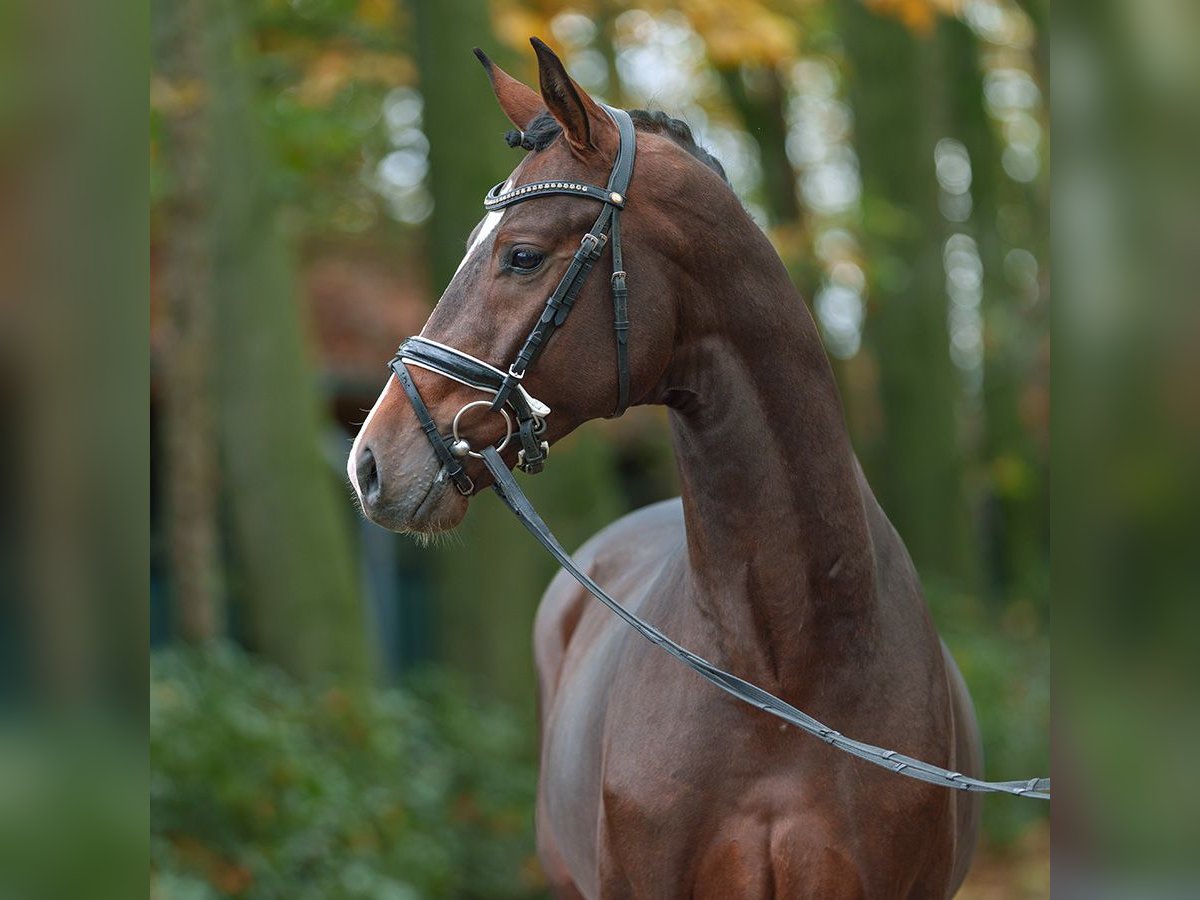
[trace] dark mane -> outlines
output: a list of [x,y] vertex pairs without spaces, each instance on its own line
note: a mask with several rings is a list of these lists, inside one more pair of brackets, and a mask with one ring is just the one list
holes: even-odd
[[[720,176],[728,184],[728,179],[721,163],[707,150],[697,144],[690,127],[686,122],[669,116],[665,112],[634,109],[628,111],[637,130],[666,136]],[[505,136],[511,146],[521,146],[528,150],[544,150],[561,134],[561,126],[549,113],[540,113],[524,132],[511,131]]]

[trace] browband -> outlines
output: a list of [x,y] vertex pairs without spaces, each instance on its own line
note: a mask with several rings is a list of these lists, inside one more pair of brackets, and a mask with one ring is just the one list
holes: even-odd
[[542,181],[515,187],[507,191],[502,190],[507,182],[502,182],[494,187],[484,199],[485,210],[492,211],[504,208],[534,197],[557,194],[588,197],[606,203],[610,203],[619,208],[624,206],[624,196],[616,191],[597,187],[586,183],[561,181]]

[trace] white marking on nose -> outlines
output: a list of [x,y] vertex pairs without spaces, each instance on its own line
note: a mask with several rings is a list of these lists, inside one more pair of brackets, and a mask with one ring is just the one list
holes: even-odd
[[[350,481],[356,492],[361,504],[363,497],[357,474],[357,459],[361,442],[374,416],[387,396],[395,378],[390,374],[388,380],[353,442],[347,462],[347,473]],[[474,239],[457,267],[455,275],[462,269],[475,251],[485,242],[487,238],[497,227],[503,217],[504,209],[487,213],[482,221]],[[503,191],[511,189],[513,181],[511,177],[504,185]],[[443,477],[440,471],[438,477]]]
[[357,460],[360,444],[374,416],[387,396],[395,377],[389,374],[388,380],[360,429],[352,445],[347,464],[347,471],[349,479],[355,490],[361,503],[363,499],[362,490],[359,484],[357,474]]
[[[487,213],[482,222],[474,239],[456,269],[455,276],[464,267],[474,252],[497,227],[504,214],[504,209]],[[502,192],[510,189],[512,185],[511,177],[505,184]]]

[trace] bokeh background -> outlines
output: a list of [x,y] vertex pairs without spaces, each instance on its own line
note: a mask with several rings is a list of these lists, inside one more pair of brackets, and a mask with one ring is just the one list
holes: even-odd
[[[637,4],[604,0],[154,0],[151,31],[151,892],[158,898],[542,897],[531,837],[537,736],[529,634],[535,606],[555,567],[490,495],[476,499],[462,528],[428,548],[362,521],[343,472],[350,441],[382,386],[393,347],[420,327],[461,256],[485,191],[520,161],[471,47],[481,46],[514,75],[536,84],[529,35],[548,40],[583,87],[615,106],[660,109],[683,119],[724,164],[734,188],[775,244],[816,317],[838,377],[855,446],[876,492],[915,558],[936,620],[974,692],[992,778],[1040,775],[1049,768],[1049,351],[1047,62],[1044,0],[678,0]],[[592,423],[554,449],[555,464],[527,483],[531,496],[570,548],[621,513],[675,493],[674,468],[662,411],[636,410],[619,421]],[[1047,805],[997,797],[987,801],[985,841],[964,898],[1049,896],[1049,838]]]
[[[262,646],[221,661],[220,650],[184,662],[164,695],[178,632],[155,625],[153,696],[186,698],[172,707],[154,703],[155,759],[182,758],[175,775],[149,764],[146,741],[149,610],[150,326],[146,303],[153,261],[156,334],[162,334],[163,116],[146,102],[154,87],[150,9],[138,0],[21,0],[0,5],[0,894],[25,898],[129,898],[144,890],[149,844],[153,890],[170,896],[257,895],[413,895],[370,879],[390,853],[412,861],[393,881],[419,881],[422,861],[446,871],[467,862],[535,893],[536,869],[523,881],[493,826],[509,821],[518,846],[528,847],[528,718],[479,679],[447,703],[445,681],[376,675],[362,681],[387,712],[337,714],[345,676],[284,676]],[[1200,782],[1195,776],[1200,595],[1200,356],[1200,166],[1200,6],[1191,0],[1055,0],[1049,31],[1043,13],[1036,21],[1037,80],[1053,114],[1053,470],[1054,770],[1054,897],[1169,899],[1197,895]],[[949,635],[961,659],[971,637],[1001,645],[991,684],[1003,689],[1031,668],[1020,644],[995,624]],[[300,205],[275,183],[273,206],[256,207],[265,222],[280,221],[293,275],[305,254],[292,224]],[[252,23],[260,8],[243,1],[241,32],[205,30],[217,51],[237,44],[243,59],[263,59]],[[984,714],[994,774],[1014,774],[997,750],[1029,717],[1005,726],[994,703]],[[244,577],[222,561],[223,625],[253,600]],[[1018,897],[1013,863],[981,866],[971,889]],[[165,602],[163,495],[155,502],[155,622]],[[870,286],[859,352],[871,352],[879,294]],[[264,133],[271,91],[242,95]],[[993,822],[1007,807],[989,801],[989,859],[1003,861]],[[503,63],[528,78],[528,71],[522,33]],[[799,25],[826,5],[771,6]],[[154,417],[162,435],[162,356],[156,356]],[[172,819],[158,800],[165,790],[190,797]],[[849,85],[852,69],[833,40],[826,48]],[[245,141],[224,178],[261,152]],[[1039,144],[1038,191],[1046,191],[1045,131]],[[949,633],[952,616],[931,586],[938,621]],[[190,80],[195,103],[206,104],[208,77]],[[221,559],[236,546],[223,511]],[[348,493],[326,466],[338,511]],[[977,697],[991,696],[977,665],[971,676]],[[311,861],[328,857],[347,864],[333,875]],[[878,278],[878,256],[864,254],[863,275]],[[153,472],[160,486],[166,465],[158,439]],[[926,33],[907,31],[923,56],[932,46]],[[475,811],[485,807],[517,810],[510,820]],[[364,807],[369,826],[337,812]],[[445,796],[473,798],[447,815]],[[388,817],[376,812],[381,796],[396,803]],[[446,883],[414,893],[454,895]],[[284,144],[261,136],[276,161]],[[228,511],[228,474],[217,490]],[[292,878],[271,888],[272,871]],[[936,31],[957,25],[942,13]],[[477,149],[492,152],[495,131]],[[505,154],[497,180],[515,159]]]

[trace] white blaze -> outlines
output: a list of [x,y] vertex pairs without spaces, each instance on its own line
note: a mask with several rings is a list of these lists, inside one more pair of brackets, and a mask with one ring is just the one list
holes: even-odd
[[[455,271],[455,276],[462,269],[475,251],[497,227],[505,211],[501,209],[487,213],[481,224],[475,237]],[[508,191],[513,186],[511,177],[505,184],[502,192]]]
[[[357,459],[361,442],[375,414],[382,404],[393,384],[393,377],[389,376],[388,380],[353,442],[347,462],[347,472],[349,479],[361,501],[362,493],[357,476]],[[497,210],[486,214],[478,229],[475,237],[455,271],[455,277],[475,252],[496,228],[503,217],[504,210]],[[513,180],[509,178],[504,187],[504,191],[511,189]]]

